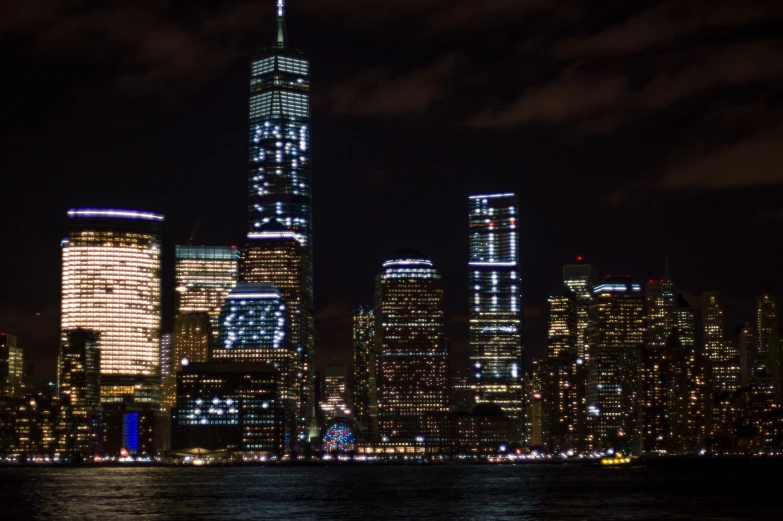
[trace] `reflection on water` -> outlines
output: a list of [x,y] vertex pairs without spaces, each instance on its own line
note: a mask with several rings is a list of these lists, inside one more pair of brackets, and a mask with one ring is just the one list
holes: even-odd
[[783,471],[783,463],[766,461],[730,462],[661,463],[646,468],[602,469],[577,466],[480,466],[462,465],[414,467],[357,466],[217,468],[108,468],[0,469],[0,516],[3,520],[38,519],[117,521],[127,519],[279,519],[427,519],[431,520],[510,519],[780,519],[775,479],[768,478]]

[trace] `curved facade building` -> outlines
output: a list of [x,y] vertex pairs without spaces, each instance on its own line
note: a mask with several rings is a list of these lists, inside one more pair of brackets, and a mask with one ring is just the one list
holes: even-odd
[[382,442],[426,443],[432,434],[425,420],[427,413],[448,411],[448,353],[444,331],[443,294],[440,274],[428,257],[414,250],[403,250],[383,264],[383,270],[376,278],[375,301],[375,347],[378,357],[379,401],[379,434]]
[[96,209],[69,209],[68,237],[63,240],[62,301],[61,329],[66,331],[80,328],[92,330],[100,335],[101,402],[106,403],[137,403],[158,405],[160,397],[161,258],[161,228],[164,217],[158,214],[131,210]]

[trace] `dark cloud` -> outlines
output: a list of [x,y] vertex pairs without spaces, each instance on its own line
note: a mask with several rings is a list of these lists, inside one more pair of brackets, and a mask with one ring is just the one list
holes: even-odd
[[763,186],[783,183],[783,126],[769,131],[747,137],[731,144],[726,144],[687,158],[669,169],[660,182],[659,187],[666,190],[689,188],[712,189],[724,189],[745,186]]
[[635,71],[617,72],[617,65],[597,70],[581,62],[569,66],[553,80],[526,89],[517,100],[506,106],[481,112],[470,120],[471,125],[482,127],[498,126],[504,127],[536,123],[573,125],[587,132],[607,132],[641,115],[665,109],[679,102],[710,91],[735,88],[767,82],[775,84],[783,77],[783,62],[778,59],[783,51],[783,39],[748,43],[737,43],[720,47],[702,46],[692,49],[674,51],[668,55],[655,58],[648,65],[649,71],[646,76]]
[[763,0],[752,2],[740,0],[691,0],[685,1],[674,0],[661,2],[648,9],[634,14],[617,24],[610,26],[595,34],[568,38],[555,45],[555,53],[561,56],[610,55],[617,56],[636,53],[658,47],[670,45],[675,42],[686,40],[703,29],[720,29],[741,27],[750,24],[783,19],[778,0]]
[[451,54],[427,66],[402,73],[397,72],[389,68],[379,68],[366,71],[344,83],[333,85],[321,99],[334,113],[358,116],[403,116],[408,114],[425,112],[434,104],[442,100],[445,94],[446,86],[460,68],[466,65],[465,58],[457,54]]

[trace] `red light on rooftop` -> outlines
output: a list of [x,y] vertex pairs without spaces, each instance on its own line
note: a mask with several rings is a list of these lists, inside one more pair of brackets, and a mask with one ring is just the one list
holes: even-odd
[[583,262],[584,258],[583,256],[579,255],[576,258],[577,262]]

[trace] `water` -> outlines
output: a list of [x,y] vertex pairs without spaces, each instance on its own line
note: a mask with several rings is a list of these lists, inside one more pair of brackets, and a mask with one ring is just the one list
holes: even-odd
[[126,519],[165,520],[337,519],[341,520],[424,519],[430,520],[609,519],[659,520],[664,519],[783,519],[778,492],[783,461],[710,461],[657,464],[642,468],[605,469],[566,465],[475,466],[471,465],[423,466],[233,467],[229,468],[46,468],[0,469],[0,517],[3,521],[44,519],[121,521]]

